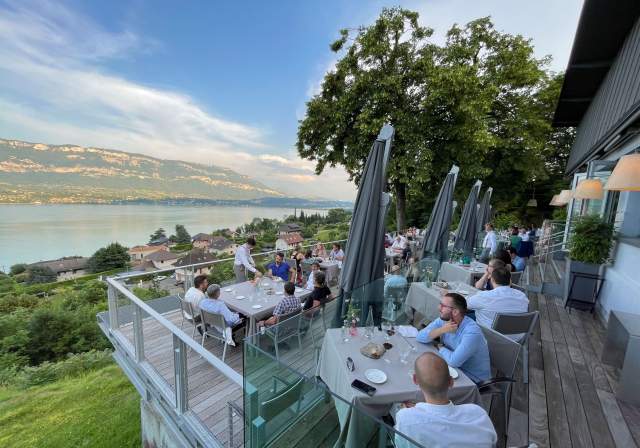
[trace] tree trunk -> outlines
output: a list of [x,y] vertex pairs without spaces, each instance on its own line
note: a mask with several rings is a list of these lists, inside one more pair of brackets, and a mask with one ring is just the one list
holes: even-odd
[[394,186],[396,197],[396,217],[397,231],[403,231],[406,227],[406,221],[405,217],[406,207],[406,184],[399,181],[395,181]]

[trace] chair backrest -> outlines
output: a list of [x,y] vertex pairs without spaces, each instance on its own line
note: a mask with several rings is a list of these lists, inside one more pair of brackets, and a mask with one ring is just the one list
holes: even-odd
[[290,268],[297,269],[297,264],[295,259],[286,258],[285,261],[289,266]]
[[519,284],[523,273],[524,272],[520,271],[518,272],[511,272],[511,282],[517,284]]
[[265,401],[260,403],[259,415],[267,422],[280,415],[288,408],[300,400],[302,394],[304,383],[304,377],[301,377],[299,380],[284,389],[279,393]]
[[596,303],[598,298],[600,289],[605,279],[599,275],[593,275],[585,273],[573,272],[571,275],[571,282],[567,299],[588,303]]
[[193,320],[194,318],[194,312],[192,304],[178,296],[183,317],[188,320]]
[[519,344],[505,336],[492,329],[480,326],[488,345],[491,365],[492,369],[496,372],[496,376],[504,376],[509,378],[513,378],[518,358],[521,348]]
[[527,336],[532,333],[539,316],[539,311],[532,311],[534,312],[520,313],[497,313],[492,324],[492,329],[504,335],[526,333],[524,340],[526,340]]
[[210,327],[214,328],[218,331],[222,333],[226,327],[226,323],[222,314],[217,313],[213,313],[203,310],[201,310],[202,321],[205,326],[205,328]]
[[408,292],[408,285],[404,285],[400,286],[389,286],[387,289],[387,296],[391,298],[396,302],[404,303],[406,296]]
[[300,320],[301,314],[300,309],[291,313],[284,315],[279,316],[277,324],[274,329],[274,334],[279,338],[283,338],[297,332],[300,324]]

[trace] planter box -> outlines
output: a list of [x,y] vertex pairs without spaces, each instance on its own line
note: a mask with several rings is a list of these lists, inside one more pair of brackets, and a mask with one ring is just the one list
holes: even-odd
[[575,278],[575,274],[587,274],[596,276],[598,275],[602,276],[605,265],[585,263],[572,260],[567,257],[566,260],[565,268],[564,301],[565,305],[569,295],[569,290],[573,283],[572,299],[576,299],[585,298],[590,299],[593,295],[594,285],[594,281],[589,279],[579,277]]

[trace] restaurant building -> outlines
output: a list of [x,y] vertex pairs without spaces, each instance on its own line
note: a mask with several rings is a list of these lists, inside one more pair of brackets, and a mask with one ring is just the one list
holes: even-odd
[[[640,257],[640,164],[638,152],[640,148],[640,2],[632,0],[585,0],[553,123],[555,127],[577,126],[577,134],[567,163],[566,174],[572,177],[572,190],[576,190],[579,183],[586,179],[598,179],[604,189],[592,199],[572,199],[567,206],[567,222],[565,235],[569,236],[572,225],[579,215],[598,213],[614,225],[618,236],[611,264],[606,267],[597,311],[605,321],[613,309],[640,315],[640,278],[638,268]],[[616,189],[607,189],[609,181],[615,168]]]

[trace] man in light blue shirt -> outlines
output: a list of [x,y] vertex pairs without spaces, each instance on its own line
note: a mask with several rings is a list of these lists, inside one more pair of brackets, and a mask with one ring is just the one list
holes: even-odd
[[407,282],[406,277],[400,274],[401,269],[399,265],[393,265],[390,271],[390,275],[385,279],[384,288],[384,296],[387,297],[389,292],[389,288],[403,288],[407,286]]
[[524,271],[526,264],[526,262],[524,258],[518,256],[517,253],[516,249],[512,247],[509,247],[508,249],[511,259],[511,263],[514,268],[516,272],[520,272]]
[[208,286],[206,293],[206,298],[200,302],[200,309],[210,313],[221,314],[224,318],[227,325],[233,327],[241,323],[242,321],[239,314],[231,311],[223,301],[219,300],[220,290],[220,286],[216,284],[212,284]]
[[440,337],[441,344],[436,344],[439,348],[439,354],[450,366],[461,369],[470,379],[477,383],[487,380],[491,378],[489,351],[486,340],[478,324],[465,315],[467,310],[466,300],[458,293],[448,293],[442,297],[440,304],[440,317],[432,322],[417,334],[417,341],[423,343],[429,343]]

